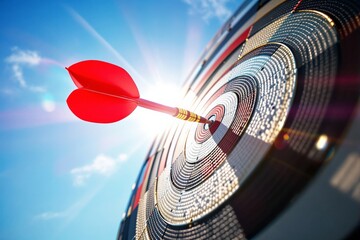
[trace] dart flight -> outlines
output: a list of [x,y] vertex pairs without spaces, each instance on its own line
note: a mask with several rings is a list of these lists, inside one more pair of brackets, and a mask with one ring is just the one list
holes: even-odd
[[96,60],[86,60],[74,64],[67,68],[68,71],[73,81],[78,88],[71,93],[67,99],[67,103],[71,111],[79,118],[86,121],[98,123],[110,123],[118,121],[126,117],[132,113],[137,106],[143,107],[152,110],[168,114],[179,119],[194,122],[211,123],[211,121],[192,112],[181,108],[167,106],[143,99],[141,99],[137,86],[127,71],[120,67],[110,63]]

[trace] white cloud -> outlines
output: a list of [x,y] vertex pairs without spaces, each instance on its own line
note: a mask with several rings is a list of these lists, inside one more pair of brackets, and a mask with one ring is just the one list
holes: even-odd
[[28,86],[27,85],[24,79],[22,70],[18,64],[14,64],[13,66],[12,64],[12,70],[15,78],[19,84],[20,86],[24,88]]
[[105,155],[103,154],[99,154],[93,161],[92,163],[79,167],[75,168],[70,171],[74,178],[73,183],[76,186],[81,186],[85,185],[87,180],[95,174],[105,176],[110,176],[115,172],[118,165],[122,162],[123,162],[127,160],[127,155],[125,154],[120,154],[117,158],[113,158]]
[[43,93],[47,91],[47,89],[45,87],[41,86],[28,86],[28,89],[33,92]]
[[40,64],[43,60],[38,53],[39,52],[28,50],[22,50],[16,47],[12,48],[12,54],[6,58],[5,57],[5,62],[11,65],[11,69],[13,74],[14,79],[15,79],[21,88],[31,90],[29,91],[36,92],[44,92],[47,90],[43,87],[39,86],[33,86],[28,84],[24,77],[23,68],[26,67],[34,67]]
[[67,217],[68,214],[65,212],[45,212],[35,216],[34,218],[38,220],[48,220],[52,219],[61,218]]
[[75,218],[76,218],[83,208],[87,206],[88,204],[99,191],[101,188],[101,186],[97,186],[92,188],[91,188],[89,192],[88,192],[83,196],[67,208],[62,211],[46,211],[36,215],[33,218],[33,220],[40,221],[48,221],[58,219],[62,219],[64,220],[62,226],[60,224],[60,228],[64,227],[68,224]]
[[41,61],[42,60],[38,53],[36,51],[24,50],[20,50],[19,48],[15,47],[11,50],[13,50],[13,52],[10,56],[6,58],[6,62],[16,64],[25,64],[33,66],[38,65]]
[[200,14],[205,21],[207,21],[212,18],[216,17],[220,20],[224,20],[230,17],[231,13],[227,6],[227,3],[231,2],[233,0],[183,0],[184,2],[190,6],[189,14]]

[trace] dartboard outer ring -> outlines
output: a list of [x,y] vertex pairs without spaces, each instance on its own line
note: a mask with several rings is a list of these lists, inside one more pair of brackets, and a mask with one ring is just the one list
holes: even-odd
[[185,91],[183,107],[212,120],[212,124],[178,122],[156,138],[140,172],[119,228],[117,239],[335,239],[355,238],[359,236],[360,204],[360,67],[360,3],[351,0],[339,2],[334,0],[292,0],[288,1],[245,1],[211,41],[184,86]]

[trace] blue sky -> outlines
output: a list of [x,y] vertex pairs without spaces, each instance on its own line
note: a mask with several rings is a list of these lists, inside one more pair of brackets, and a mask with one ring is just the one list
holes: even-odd
[[[209,41],[238,5],[238,0],[199,0],[69,1],[0,1],[0,163],[0,239],[114,239],[131,191],[131,187],[153,139],[157,131],[161,131],[164,124],[149,128],[149,123],[165,121],[170,125],[172,120],[160,114],[153,114],[146,110],[138,109],[128,118],[120,122],[106,125],[84,122],[76,118],[66,107],[66,97],[75,88],[64,67],[85,59],[97,59],[114,63],[127,69],[137,83],[142,97],[165,103],[176,103],[174,97],[180,88]],[[158,89],[165,90],[167,94],[157,94]]]

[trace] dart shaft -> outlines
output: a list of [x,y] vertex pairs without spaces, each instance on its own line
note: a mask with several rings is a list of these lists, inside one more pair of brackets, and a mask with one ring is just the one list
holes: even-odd
[[192,122],[197,122],[210,124],[213,123],[209,120],[203,117],[188,110],[180,108],[175,107],[171,107],[154,102],[144,99],[139,98],[135,99],[131,97],[122,96],[110,94],[103,93],[96,91],[88,89],[86,91],[93,92],[104,95],[122,99],[132,102],[135,102],[138,106],[149,109],[155,111],[164,113],[172,116],[179,119]]
[[138,106],[146,108],[152,110],[160,112],[165,113],[172,116],[182,120],[193,122],[207,123],[211,123],[211,121],[199,115],[185,109],[175,107],[171,107],[160,104],[154,102],[139,98],[138,101]]

